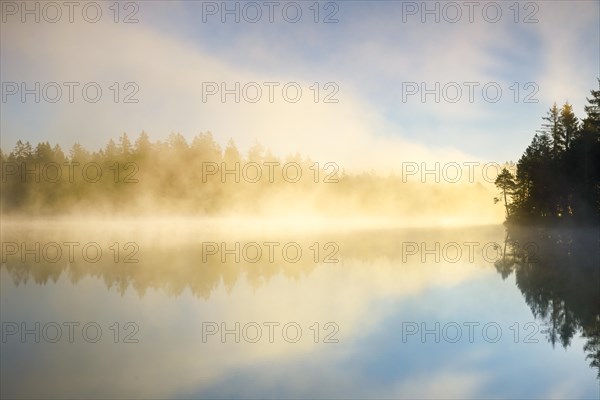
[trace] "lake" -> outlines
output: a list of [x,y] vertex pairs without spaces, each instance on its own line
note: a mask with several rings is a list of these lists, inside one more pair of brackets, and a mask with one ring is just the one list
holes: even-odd
[[2,334],[1,397],[129,398],[599,398],[598,363],[600,348],[598,293],[597,231],[592,229],[563,233],[541,231],[519,232],[508,238],[503,225],[431,228],[401,227],[382,224],[295,224],[210,219],[144,220],[4,220],[2,225],[1,308]]

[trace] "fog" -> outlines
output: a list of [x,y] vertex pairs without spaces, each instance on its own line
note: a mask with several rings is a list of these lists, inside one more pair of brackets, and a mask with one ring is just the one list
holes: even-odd
[[321,163],[299,154],[279,157],[258,143],[243,154],[231,140],[223,148],[209,132],[196,136],[189,144],[182,135],[173,134],[164,142],[151,142],[144,132],[133,142],[124,134],[115,142],[111,139],[106,147],[95,152],[90,152],[77,143],[66,153],[60,146],[44,142],[33,145],[19,141],[13,150],[2,155],[2,215],[23,219],[47,217],[94,218],[99,219],[140,217],[157,219],[164,222],[166,218],[179,217],[190,223],[190,218],[221,218],[223,222],[235,221],[237,225],[278,224],[282,229],[291,226],[321,227],[333,225],[339,227],[366,226],[379,227],[438,226],[501,223],[504,209],[492,201],[498,193],[493,183],[501,165],[495,163],[402,163],[399,172],[347,170],[332,162]]

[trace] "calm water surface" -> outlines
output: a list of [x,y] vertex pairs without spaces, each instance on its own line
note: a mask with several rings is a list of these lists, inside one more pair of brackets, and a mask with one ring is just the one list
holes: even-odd
[[[599,398],[598,370],[589,364],[596,361],[600,350],[597,253],[572,245],[578,239],[552,236],[553,246],[505,245],[506,233],[503,226],[433,229],[275,229],[195,222],[177,225],[136,223],[125,224],[61,223],[50,221],[34,223],[2,223],[1,311],[2,328],[1,397],[149,398],[230,397],[324,398]],[[565,242],[570,243],[565,260],[551,251],[563,251]],[[594,237],[593,231],[581,233],[585,238]]]

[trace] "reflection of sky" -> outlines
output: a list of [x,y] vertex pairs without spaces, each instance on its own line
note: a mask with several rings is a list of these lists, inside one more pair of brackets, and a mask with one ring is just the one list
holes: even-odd
[[[17,101],[3,104],[2,147],[10,150],[18,137],[35,142],[50,139],[69,147],[75,140],[94,149],[124,131],[136,136],[143,128],[156,140],[178,131],[189,138],[201,131],[211,130],[223,144],[231,136],[244,148],[258,139],[282,153],[297,151],[346,163],[367,147],[389,164],[400,158],[458,157],[502,161],[516,158],[529,141],[552,102],[570,101],[581,117],[586,96],[595,86],[600,66],[598,58],[598,2],[583,1],[538,2],[537,24],[515,24],[508,3],[503,4],[503,17],[497,24],[486,23],[477,12],[474,24],[465,17],[457,23],[418,23],[418,15],[402,23],[402,2],[339,2],[338,24],[314,24],[304,2],[305,16],[297,24],[283,23],[280,14],[274,23],[220,23],[217,15],[202,23],[202,2],[155,2],[140,3],[139,24],[115,24],[108,19],[92,26],[83,23],[30,25],[8,22],[2,25],[2,81],[98,81],[108,85],[115,81],[136,81],[140,84],[139,104],[22,104]],[[336,81],[340,87],[338,106],[298,104],[288,107],[282,104],[217,105],[200,102],[201,81],[298,81],[306,88],[314,82]],[[414,101],[402,103],[402,82],[498,82],[504,91],[499,103],[461,101],[456,104]],[[514,103],[510,86],[514,83],[536,82],[538,104]]]
[[[7,394],[58,393],[61,397],[86,392],[97,396],[140,397],[402,397],[593,397],[597,390],[596,372],[588,368],[579,339],[565,351],[558,346],[554,351],[540,332],[538,344],[513,343],[509,327],[515,322],[525,323],[534,320],[512,278],[503,282],[492,266],[461,264],[400,264],[382,260],[359,262],[350,260],[342,265],[323,265],[294,277],[278,274],[257,288],[241,276],[230,291],[221,283],[206,300],[195,297],[187,290],[177,297],[168,296],[164,290],[147,289],[142,297],[130,286],[122,297],[116,287],[107,289],[102,279],[85,276],[74,286],[65,272],[56,282],[40,286],[30,281],[15,287],[6,269],[2,267],[2,321],[98,321],[105,330],[104,340],[96,344],[19,344],[14,341],[2,345],[2,390]],[[299,343],[289,344],[280,339],[273,342],[219,344],[217,340],[201,343],[201,321],[282,322],[296,321],[307,331]],[[465,336],[457,343],[420,343],[417,335],[402,343],[402,322],[426,322],[430,328],[436,322],[497,322],[503,330],[502,340],[494,344],[483,342],[480,329],[475,328],[475,343],[469,343]],[[113,344],[108,326],[115,322],[137,321],[140,327],[139,344]],[[336,321],[340,327],[337,344],[314,344],[308,328],[314,321]],[[500,228],[494,240],[503,240]],[[464,235],[472,238],[478,230]],[[139,264],[141,275],[145,264]]]
[[[208,390],[201,390],[199,395],[209,397],[261,397],[265,391],[279,397],[289,395],[279,383],[291,376],[305,376],[307,387],[299,387],[289,397],[310,397],[443,398],[485,398],[489,397],[510,398],[593,398],[597,392],[594,374],[583,361],[582,340],[575,340],[566,352],[561,347],[553,351],[541,333],[534,336],[540,343],[514,343],[512,333],[507,327],[518,321],[520,326],[533,320],[517,289],[497,279],[494,272],[489,273],[451,288],[427,290],[409,298],[376,305],[386,307],[387,316],[375,326],[367,326],[368,335],[360,335],[347,346],[341,345],[343,356],[323,365],[323,360],[312,355],[277,367],[275,372],[268,371],[270,366],[264,366],[269,378],[256,378],[255,370],[235,371]],[[481,325],[475,329],[474,344],[466,340],[467,328],[463,327],[463,338],[456,343],[433,343],[433,335],[426,336],[431,342],[421,343],[419,336],[408,337],[406,344],[401,340],[402,323],[410,321],[425,322],[430,329],[436,323],[481,321]],[[482,339],[481,326],[488,322],[497,322],[503,329],[502,338],[496,343],[489,343]]]

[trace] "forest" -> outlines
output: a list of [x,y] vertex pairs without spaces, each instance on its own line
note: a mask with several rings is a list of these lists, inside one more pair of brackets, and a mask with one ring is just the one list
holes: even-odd
[[[152,142],[147,133],[141,132],[134,142],[124,132],[116,142],[111,139],[105,147],[92,153],[77,142],[66,152],[57,144],[42,142],[34,146],[20,140],[8,154],[0,150],[2,170],[0,205],[2,214],[51,215],[98,213],[137,215],[179,214],[192,215],[300,215],[308,213],[345,218],[349,215],[406,218],[416,217],[432,221],[450,216],[467,218],[491,221],[495,215],[486,204],[491,204],[493,185],[480,181],[440,185],[407,180],[393,173],[386,176],[369,171],[348,172],[334,162],[316,162],[297,153],[280,158],[257,142],[243,155],[232,139],[223,149],[210,132],[199,133],[189,142],[181,133],[171,133],[166,140]],[[572,105],[566,103],[561,107],[554,104],[514,169],[506,168],[498,171],[495,183],[500,192],[494,201],[503,204],[507,223],[515,224],[600,223],[600,90],[592,90],[585,107],[586,117],[580,121],[574,114]]]
[[[416,174],[405,180],[400,174],[383,175],[370,170],[347,171],[335,162],[327,160],[314,161],[299,154],[278,157],[259,143],[255,143],[244,155],[231,139],[223,149],[210,132],[199,133],[190,142],[180,133],[172,133],[166,140],[153,142],[143,131],[134,142],[124,133],[116,142],[111,139],[104,148],[92,153],[76,142],[67,153],[58,145],[43,142],[33,146],[28,142],[18,141],[10,154],[0,153],[2,161],[2,177],[0,199],[3,214],[33,216],[61,216],[66,214],[137,215],[192,215],[196,216],[235,215],[271,216],[310,215],[345,218],[367,216],[387,218],[437,221],[448,216],[474,219],[473,210],[478,210],[477,220],[498,221],[501,217],[500,207],[493,206],[494,180],[501,168],[491,168],[488,181],[477,180],[456,182],[434,182],[435,177],[429,176],[432,184],[424,184]],[[488,203],[487,209],[481,207],[482,202]]]
[[505,205],[507,223],[516,225],[531,224],[539,225],[572,224],[598,224],[600,220],[600,90],[591,90],[591,98],[587,98],[585,109],[587,116],[581,121],[574,115],[572,106],[567,102],[561,108],[554,103],[545,117],[541,128],[534,136],[532,141],[518,161],[516,175],[504,168],[495,181],[501,195],[494,200]]

